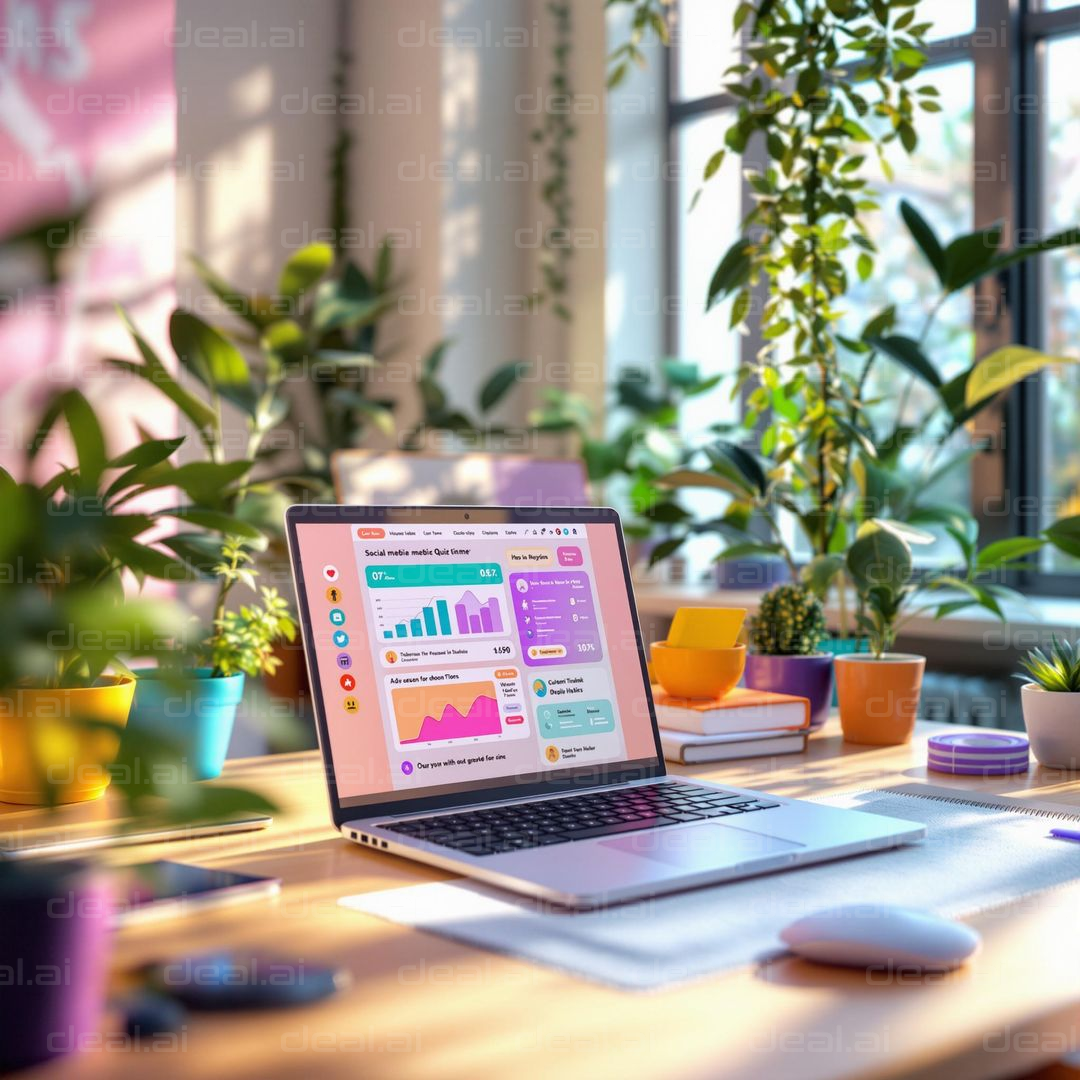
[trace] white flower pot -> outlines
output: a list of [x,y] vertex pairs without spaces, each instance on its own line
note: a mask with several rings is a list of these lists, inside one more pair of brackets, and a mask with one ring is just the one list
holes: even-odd
[[1024,720],[1033,753],[1042,765],[1065,769],[1080,769],[1080,693],[1046,691],[1035,683],[1027,683],[1022,687],[1021,698]]

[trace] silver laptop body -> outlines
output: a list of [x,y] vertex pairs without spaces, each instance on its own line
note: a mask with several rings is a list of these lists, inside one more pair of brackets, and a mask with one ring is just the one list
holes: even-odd
[[[894,847],[923,839],[926,829],[918,824],[665,773],[619,518],[607,508],[516,508],[293,506],[286,518],[310,680],[333,820],[345,838],[365,847],[408,858],[572,908],[595,907]],[[494,688],[492,715],[431,707],[419,725],[405,705],[453,698],[462,681],[489,674],[470,651],[490,648],[514,652],[495,673],[518,675]],[[496,757],[501,747],[507,756],[534,755],[535,768],[446,784],[426,784],[421,770],[464,769],[466,761]],[[514,609],[531,598],[538,613],[568,584],[588,594],[577,602],[584,630],[564,606],[554,612],[555,631],[531,645],[530,616]],[[557,673],[566,671],[611,689],[608,700],[550,703],[542,696],[560,689]],[[639,753],[563,767],[576,754],[594,752],[613,734]],[[430,552],[468,552],[483,551],[479,562],[424,563]],[[348,631],[353,681],[336,666]],[[389,768],[394,790],[361,790]],[[548,569],[516,571],[513,566],[529,557]],[[567,645],[583,650],[584,666],[571,665]],[[444,662],[449,649],[467,657],[460,668]],[[502,565],[497,585],[475,575]],[[469,605],[487,596],[479,622]],[[346,753],[365,738],[369,753]],[[449,565],[452,576],[440,583],[437,571]],[[398,685],[411,679],[428,682],[417,688]],[[357,686],[351,705],[343,689]],[[361,694],[368,674],[372,691]]]

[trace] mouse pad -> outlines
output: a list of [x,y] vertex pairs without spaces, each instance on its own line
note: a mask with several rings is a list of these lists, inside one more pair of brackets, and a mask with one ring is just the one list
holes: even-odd
[[[923,843],[583,913],[554,909],[542,902],[464,880],[427,884],[348,897],[340,901],[344,906],[385,920],[539,963],[601,983],[635,991],[657,989],[754,963],[780,948],[779,932],[797,918],[839,902],[888,903],[922,908],[957,917],[1006,903],[1080,877],[1080,846],[1050,838],[1049,828],[1080,819],[1067,811],[1049,814],[1035,807],[971,805],[929,796],[887,790],[844,794],[814,801],[925,823],[929,834]],[[914,784],[905,787],[930,792],[943,790]]]

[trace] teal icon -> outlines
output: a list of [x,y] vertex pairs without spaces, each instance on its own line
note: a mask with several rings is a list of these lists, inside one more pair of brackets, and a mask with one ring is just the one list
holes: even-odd
[[349,636],[344,630],[338,630],[333,634],[332,638],[334,645],[340,648],[345,648],[349,643]]
[[340,626],[344,625],[346,618],[344,611],[339,608],[330,609],[329,616],[330,622],[336,626]]

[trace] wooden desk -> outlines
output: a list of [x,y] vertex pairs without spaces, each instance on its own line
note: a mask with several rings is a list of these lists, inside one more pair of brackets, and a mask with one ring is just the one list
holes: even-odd
[[[869,985],[863,973],[832,970],[791,959],[654,994],[625,994],[338,908],[340,896],[445,878],[440,871],[362,849],[339,839],[329,826],[320,760],[311,753],[230,762],[226,779],[263,790],[284,808],[267,832],[115,852],[126,860],[166,857],[282,876],[281,898],[121,932],[115,945],[114,982],[121,990],[127,972],[145,961],[223,946],[346,966],[355,979],[352,989],[321,1005],[274,1013],[192,1016],[180,1040],[147,1051],[125,1044],[22,1074],[36,1078],[204,1077],[225,1080],[318,1077],[470,1078],[755,1077],[942,1076],[950,1080],[1028,1074],[1080,1043],[1080,883],[972,920],[985,937],[985,949],[969,968],[946,976]],[[835,725],[813,738],[807,755],[684,769],[686,773],[797,796],[916,780],[1080,806],[1080,787],[1070,775],[1037,768],[1016,780],[928,776],[924,767],[926,735],[941,726],[924,724],[908,748],[866,748],[843,745]]]

